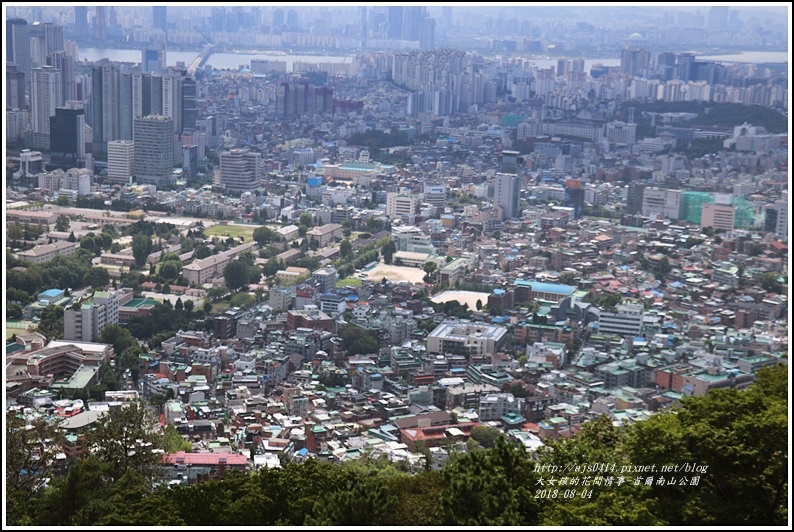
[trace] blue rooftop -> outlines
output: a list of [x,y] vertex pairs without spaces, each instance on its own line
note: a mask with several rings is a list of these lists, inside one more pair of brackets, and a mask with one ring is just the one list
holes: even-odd
[[549,283],[524,280],[519,279],[514,282],[514,286],[530,287],[533,291],[549,293],[560,295],[571,295],[576,289],[575,287],[567,285]]
[[50,298],[59,297],[65,293],[64,290],[58,289],[49,289],[39,294],[39,297],[45,297]]

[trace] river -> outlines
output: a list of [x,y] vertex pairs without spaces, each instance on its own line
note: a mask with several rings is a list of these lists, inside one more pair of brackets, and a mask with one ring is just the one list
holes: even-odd
[[[210,55],[206,63],[217,69],[238,69],[240,65],[250,66],[251,59],[277,60],[287,62],[287,71],[291,71],[295,61],[312,62],[348,63],[353,61],[353,56],[293,55],[287,55],[260,53],[237,53],[219,52]],[[141,50],[126,49],[78,48],[78,58],[83,61],[94,61],[104,58],[114,61],[141,63]],[[189,66],[201,52],[166,51],[166,61],[168,66],[173,66],[180,61]]]

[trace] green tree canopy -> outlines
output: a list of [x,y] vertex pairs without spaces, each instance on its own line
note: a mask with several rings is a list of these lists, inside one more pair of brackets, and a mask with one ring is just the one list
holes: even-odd
[[143,267],[149,254],[152,252],[153,246],[152,239],[144,234],[138,233],[132,238],[132,249],[136,267],[140,268]]

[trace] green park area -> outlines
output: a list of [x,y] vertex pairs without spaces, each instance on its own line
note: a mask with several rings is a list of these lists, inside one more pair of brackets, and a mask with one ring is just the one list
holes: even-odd
[[337,288],[350,287],[354,287],[352,288],[358,287],[362,285],[362,280],[354,277],[348,277],[350,278],[341,279],[337,281],[336,286]]
[[215,236],[222,237],[228,237],[230,236],[238,239],[242,236],[245,242],[251,242],[253,239],[253,233],[256,228],[261,227],[258,225],[222,225],[218,224],[204,230],[204,233],[209,237]]

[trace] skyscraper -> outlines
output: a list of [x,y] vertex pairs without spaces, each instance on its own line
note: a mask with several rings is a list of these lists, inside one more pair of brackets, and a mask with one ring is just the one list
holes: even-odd
[[141,70],[146,73],[159,72],[167,67],[165,46],[161,43],[158,43],[157,45],[143,49],[142,53]]
[[88,6],[74,6],[75,28],[76,34],[83,35],[88,35]]
[[20,71],[24,74],[26,80],[30,80],[32,66],[31,62],[30,43],[29,27],[26,20],[17,18],[6,20],[6,39],[7,61],[16,65]]
[[494,182],[494,199],[495,203],[501,206],[503,211],[502,215],[502,219],[511,219],[518,216],[520,207],[520,177],[517,175],[518,167],[521,161],[519,152],[506,150],[502,152],[501,161],[501,172],[497,173]]
[[33,77],[31,85],[31,124],[33,132],[49,136],[50,132],[50,117],[55,116],[55,109],[63,105],[61,86],[60,72],[52,66],[45,66],[33,69]]
[[48,59],[53,53],[64,50],[63,27],[57,24],[51,23],[36,22],[29,27],[31,55],[36,66],[40,66],[48,63]]
[[153,20],[153,27],[167,31],[167,6],[152,6]]
[[621,70],[625,73],[635,76],[642,75],[642,72],[650,67],[650,53],[642,48],[627,48],[622,51],[621,66]]
[[77,168],[85,165],[85,114],[82,102],[68,101],[64,106],[55,109],[55,115],[50,118],[50,163],[64,169]]
[[94,32],[94,38],[104,41],[106,38],[107,23],[106,16],[106,7],[102,6],[97,6],[95,9],[96,11],[93,28]]
[[401,6],[388,6],[388,22],[387,37],[390,39],[402,39],[403,17],[403,12],[404,8]]
[[27,107],[25,95],[26,86],[25,77],[24,73],[20,71],[17,65],[8,63],[6,71],[6,88],[7,100],[6,104],[8,108],[24,110]]
[[120,70],[115,64],[108,62],[101,62],[92,66],[90,106],[90,115],[88,120],[93,130],[93,147],[92,151],[94,155],[103,158],[107,155],[107,141],[120,139]]
[[60,72],[61,80],[62,101],[76,100],[75,70],[74,58],[62,50],[54,52],[48,56],[46,64],[54,67]]
[[435,19],[428,17],[422,21],[420,37],[419,39],[420,43],[420,49],[425,50],[431,50],[435,48]]
[[628,184],[627,199],[627,210],[628,214],[638,214],[642,212],[643,198],[643,193],[646,185],[643,182],[633,181]]
[[171,182],[174,157],[174,127],[172,118],[158,115],[135,117],[134,123],[135,177],[138,183],[154,184],[160,186],[166,185]]
[[181,88],[182,92],[181,107],[181,126],[180,133],[190,130],[195,130],[197,118],[196,83],[194,79],[187,77],[183,80]]
[[240,192],[251,191],[260,187],[262,166],[260,154],[243,149],[233,149],[229,151],[220,154],[221,185],[230,191]]
[[495,203],[501,206],[503,211],[502,219],[511,219],[518,216],[520,205],[520,179],[518,175],[512,174],[497,173],[494,183],[494,199]]

